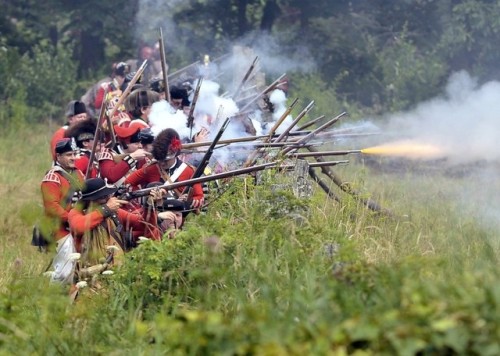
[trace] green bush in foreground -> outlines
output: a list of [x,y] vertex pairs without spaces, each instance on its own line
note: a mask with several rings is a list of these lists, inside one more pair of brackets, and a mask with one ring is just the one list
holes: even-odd
[[[19,136],[13,134],[2,141],[1,159],[5,169],[0,172],[1,186],[10,204],[1,207],[0,232],[3,238],[0,250],[2,269],[0,276],[0,355],[23,354],[110,354],[114,355],[155,354],[371,354],[432,355],[453,354],[498,355],[500,289],[498,270],[498,232],[479,226],[472,213],[461,217],[455,197],[467,179],[409,174],[394,176],[371,173],[368,180],[355,162],[338,173],[345,178],[351,169],[356,175],[350,182],[365,195],[377,191],[376,200],[394,211],[394,217],[375,214],[344,194],[342,204],[336,204],[319,191],[311,199],[299,200],[288,192],[273,189],[277,175],[261,186],[253,186],[249,180],[234,180],[226,193],[212,204],[205,214],[189,216],[185,229],[173,240],[144,244],[129,254],[114,276],[102,279],[104,288],[98,291],[84,290],[75,306],[69,304],[66,289],[50,284],[40,274],[49,261],[49,256],[37,253],[29,244],[29,235],[38,203],[32,202],[45,167],[40,145],[44,144],[42,135],[26,136],[27,147],[16,145]],[[10,159],[13,155],[34,169],[30,172]],[[468,201],[472,212],[481,207]]]
[[[495,355],[500,352],[497,341],[500,335],[500,280],[493,256],[485,257],[482,264],[457,266],[443,257],[408,256],[391,263],[370,264],[360,259],[355,242],[346,238],[338,229],[355,210],[339,212],[333,222],[315,218],[321,198],[314,197],[305,208],[301,201],[286,193],[263,194],[259,188],[243,189],[243,183],[218,200],[206,215],[193,216],[183,232],[174,239],[160,243],[146,242],[131,253],[115,275],[103,281],[105,288],[96,293],[85,289],[76,305],[70,307],[59,287],[47,288],[46,280],[22,278],[13,279],[0,303],[0,343],[5,353],[24,350],[30,353],[57,354],[77,353],[148,354],[348,354],[362,351],[366,354],[436,355],[447,354]],[[265,209],[277,201],[281,202],[282,211]],[[219,204],[231,208],[219,211]],[[295,219],[299,211],[302,219]]]

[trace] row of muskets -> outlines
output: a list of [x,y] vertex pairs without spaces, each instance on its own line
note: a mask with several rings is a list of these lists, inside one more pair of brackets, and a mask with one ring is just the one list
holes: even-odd
[[[244,103],[237,114],[226,118],[212,141],[183,144],[182,153],[200,153],[204,154],[191,179],[180,182],[166,183],[162,185],[124,193],[120,198],[128,200],[147,196],[154,189],[176,190],[183,187],[182,194],[190,194],[194,184],[203,183],[225,179],[226,185],[228,178],[249,174],[270,169],[285,171],[293,170],[297,165],[297,160],[301,160],[301,165],[305,162],[310,178],[332,199],[340,203],[340,198],[323,178],[319,176],[315,169],[320,168],[322,173],[344,192],[349,194],[371,210],[391,215],[390,211],[383,208],[376,202],[361,195],[347,182],[343,181],[332,169],[333,166],[347,164],[350,160],[328,160],[324,157],[346,156],[353,154],[361,154],[362,150],[335,150],[321,151],[317,147],[330,142],[338,138],[371,135],[377,133],[356,133],[349,129],[327,130],[347,114],[343,112],[320,125],[325,119],[324,115],[297,127],[298,123],[309,113],[314,106],[313,100],[299,113],[288,127],[279,130],[298,102],[298,98],[294,99],[266,135],[250,136],[228,139],[221,139],[224,132],[232,120],[238,120],[254,104],[276,88],[285,76],[284,73],[263,90],[244,100],[238,100],[241,93],[245,92],[245,86],[255,70],[258,60],[256,56],[253,62],[235,91],[231,96],[235,102]],[[205,176],[204,173],[215,151],[230,145],[233,148],[251,150],[241,168]],[[169,97],[168,86],[168,78],[174,75],[178,75],[196,65],[198,61],[167,76],[167,69],[162,31],[160,27],[159,40],[163,73],[167,98]],[[111,122],[114,112],[106,115],[103,102],[95,137],[101,137],[102,123],[107,123],[111,139],[108,145],[114,145],[115,141]],[[145,60],[117,102],[114,111],[122,104],[141,75],[147,64]],[[187,127],[193,130],[194,113],[203,77],[199,77],[187,120]],[[88,165],[92,163],[95,150],[95,144]],[[318,123],[318,128],[309,129]],[[216,117],[215,127],[220,118]]]

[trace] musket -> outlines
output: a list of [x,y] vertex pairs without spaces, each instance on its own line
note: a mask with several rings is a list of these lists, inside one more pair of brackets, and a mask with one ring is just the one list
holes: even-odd
[[249,107],[262,96],[273,90],[286,75],[286,73],[284,73],[277,79],[267,87],[261,92],[259,93],[242,108],[239,110],[240,112],[244,111]]
[[[301,148],[309,146],[317,146],[323,143],[314,143],[298,144],[294,142],[257,142],[253,143],[247,142],[242,142],[230,148],[233,149],[250,149],[255,150],[253,149],[258,148],[265,150],[265,149],[280,148],[287,146],[290,146],[294,148]],[[190,154],[203,153],[207,152],[207,150],[182,149],[180,152],[182,154]],[[224,148],[228,146],[228,144],[219,143],[214,149],[219,149]]]
[[190,68],[195,66],[199,64],[201,62],[198,60],[172,73],[168,75],[168,78],[172,79],[174,77],[189,69]]
[[92,169],[94,158],[95,160],[95,153],[97,148],[97,144],[101,141],[102,124],[104,120],[104,115],[106,115],[105,109],[107,101],[106,98],[104,98],[101,105],[99,117],[97,122],[96,129],[94,134],[94,138],[92,148],[90,153],[89,160],[86,171],[85,176],[85,180],[89,178],[90,173]]
[[[345,112],[343,112],[311,132],[297,141],[297,144],[301,144],[306,143],[314,137],[323,130],[337,122],[339,119],[348,114]],[[282,152],[284,155],[288,153],[293,150],[295,149],[293,148],[285,148]]]
[[233,100],[235,100],[238,96],[242,88],[247,81],[250,75],[254,69],[256,64],[258,60],[258,56],[256,56],[251,65],[245,74],[241,83],[240,83],[233,96]]
[[[226,145],[235,143],[239,143],[262,140],[261,143],[269,142],[269,135],[259,135],[257,136],[246,136],[235,138],[220,140],[218,144],[221,145]],[[331,131],[327,131],[323,133],[316,133],[316,136],[337,137],[349,137],[358,136],[375,135],[379,133],[375,133],[345,134],[339,133],[335,130]],[[315,131],[293,131],[289,132],[289,138],[284,142],[292,142],[295,144],[300,140],[301,136],[306,136],[310,134]],[[210,145],[210,140],[206,142],[199,142],[189,143],[183,144],[183,148],[187,150]],[[276,138],[280,135],[275,134],[270,138]],[[258,145],[259,143],[255,143]]]
[[[308,162],[308,166],[313,168],[317,167],[321,167],[332,166],[343,164],[348,164],[350,160],[339,160],[335,161],[331,161],[313,162]],[[294,169],[298,166],[294,165],[286,165],[277,167],[278,168],[283,168]]]
[[319,121],[325,118],[325,115],[322,115],[317,118],[303,125],[298,128],[297,127],[297,131],[302,131],[318,122]]
[[164,82],[164,85],[165,97],[168,103],[171,101],[170,94],[168,78],[167,73],[166,57],[163,36],[162,29],[160,26],[159,31],[159,43],[160,57],[162,70],[162,74]]
[[[279,165],[280,161],[274,161],[266,163],[228,171],[216,174],[194,178],[188,180],[170,183],[166,183],[162,185],[142,189],[125,193],[120,199],[129,200],[141,197],[148,196],[152,190],[159,189],[164,189],[168,191],[182,187],[191,186],[195,184],[233,177],[272,168],[288,170],[296,168],[296,164],[290,165]],[[322,167],[331,166],[348,163],[350,161],[328,161],[330,162],[312,163],[307,163],[311,166],[316,167]],[[183,205],[176,203],[175,204],[172,199],[172,208],[175,209],[174,204],[179,205],[179,209],[183,209]]]
[[378,135],[382,134],[378,132],[358,133],[339,133],[339,132],[335,130],[336,131],[328,131],[321,133],[320,133],[316,136],[321,137],[330,137],[343,138],[358,137],[371,136]]
[[296,98],[285,111],[276,122],[271,129],[268,134],[271,139],[272,137],[278,128],[290,113],[293,109],[296,104],[297,104],[298,100],[298,98]]
[[309,157],[330,156],[344,155],[360,153],[363,151],[359,150],[340,150],[338,151],[325,151],[303,152],[293,153],[291,154],[293,157],[300,158]]
[[202,75],[198,81],[193,95],[193,99],[191,103],[190,109],[187,120],[187,127],[190,128],[190,139],[192,136],[192,131],[194,124],[194,112],[199,95],[203,79]]
[[176,189],[181,187],[185,187],[195,185],[193,184],[203,183],[215,180],[228,178],[258,171],[274,166],[279,162],[271,162],[262,164],[244,168],[233,170],[217,174],[210,175],[177,182],[170,183],[166,183],[162,185],[157,186],[138,190],[125,193],[120,199],[129,200],[136,198],[143,197],[149,195],[152,190],[161,188],[167,190],[167,191]]
[[282,132],[273,142],[278,142],[282,141],[301,119],[311,110],[314,105],[314,100],[312,100],[297,116],[289,126],[289,127]]
[[116,138],[112,122],[112,118],[120,106],[121,106],[132,90],[133,87],[140,77],[144,71],[147,65],[147,60],[144,60],[134,76],[129,83],[116,104],[112,109],[110,114],[105,116],[109,127],[111,137],[111,141],[106,145],[109,147],[114,147],[116,144]]
[[[257,136],[245,136],[237,138],[227,139],[219,141],[218,145],[229,145],[227,144],[246,142],[260,140],[265,140],[262,142],[269,142],[269,135],[261,135]],[[205,146],[209,146],[211,142],[207,141],[208,142],[198,142],[183,144],[183,149],[192,149]],[[297,136],[306,135],[311,132],[308,131],[304,132],[291,132],[289,136]],[[271,138],[278,137],[275,133]]]
[[[201,161],[194,172],[191,178],[192,179],[198,178],[202,176],[213,154],[215,146],[222,136],[228,125],[229,125],[230,119],[228,116],[219,130],[217,134],[204,155]],[[182,193],[190,195],[192,191],[192,185],[186,185]]]

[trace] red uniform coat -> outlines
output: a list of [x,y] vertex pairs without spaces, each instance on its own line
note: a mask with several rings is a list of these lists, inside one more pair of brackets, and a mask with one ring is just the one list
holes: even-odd
[[[142,185],[144,188],[147,184],[155,182],[165,182],[161,174],[160,169],[158,162],[154,162],[144,166],[127,177],[124,184],[129,184],[133,186]],[[188,165],[180,175],[176,181],[181,182],[189,179],[193,176],[194,172],[193,168]],[[201,200],[204,196],[203,192],[202,185],[198,183],[193,185],[193,199]],[[182,191],[184,187],[181,187],[180,190]]]
[[74,170],[72,173],[77,183],[81,185],[79,187],[72,187],[70,181],[61,173],[62,167],[56,166],[48,172],[43,179],[41,185],[41,189],[45,214],[48,219],[57,223],[58,227],[54,230],[54,238],[58,240],[67,235],[69,231],[67,228],[68,220],[68,213],[71,208],[71,199],[67,197],[71,187],[73,191],[80,190],[84,182],[84,177],[82,172],[78,170]]
[[[90,151],[85,151],[80,154],[79,158],[75,160],[75,164],[76,168],[80,170],[85,176],[87,174],[86,173],[89,161]],[[96,178],[98,174],[97,169],[93,164],[91,167],[91,171],[88,177],[89,178]]]
[[97,159],[99,164],[99,168],[100,176],[107,179],[108,183],[112,184],[118,181],[132,170],[136,168],[138,161],[128,156],[121,160],[120,162],[116,163],[113,158],[113,153],[109,149],[105,149],[95,155]]
[[113,81],[111,82],[106,82],[101,84],[97,90],[96,97],[95,96],[94,106],[97,113],[101,109],[102,103],[108,92],[110,92],[114,91],[118,89],[117,83]]
[[[134,236],[144,236],[156,240],[161,240],[161,234],[157,226],[157,217],[156,213],[152,211],[148,213],[146,210],[143,214],[129,212],[123,209],[118,209],[117,216],[125,230],[132,229],[134,233]],[[93,229],[106,219],[101,209],[94,210],[88,213],[84,213],[80,208],[72,208],[68,215],[69,226],[73,235],[77,240],[77,246],[80,246],[79,240],[84,233]]]

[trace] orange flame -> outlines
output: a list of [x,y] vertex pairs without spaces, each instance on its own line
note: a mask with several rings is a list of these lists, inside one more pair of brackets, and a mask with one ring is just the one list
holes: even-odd
[[381,155],[396,157],[401,157],[413,159],[434,159],[446,156],[444,150],[440,147],[430,144],[411,141],[397,141],[399,142],[389,143],[378,146],[367,148],[361,150],[362,154]]

